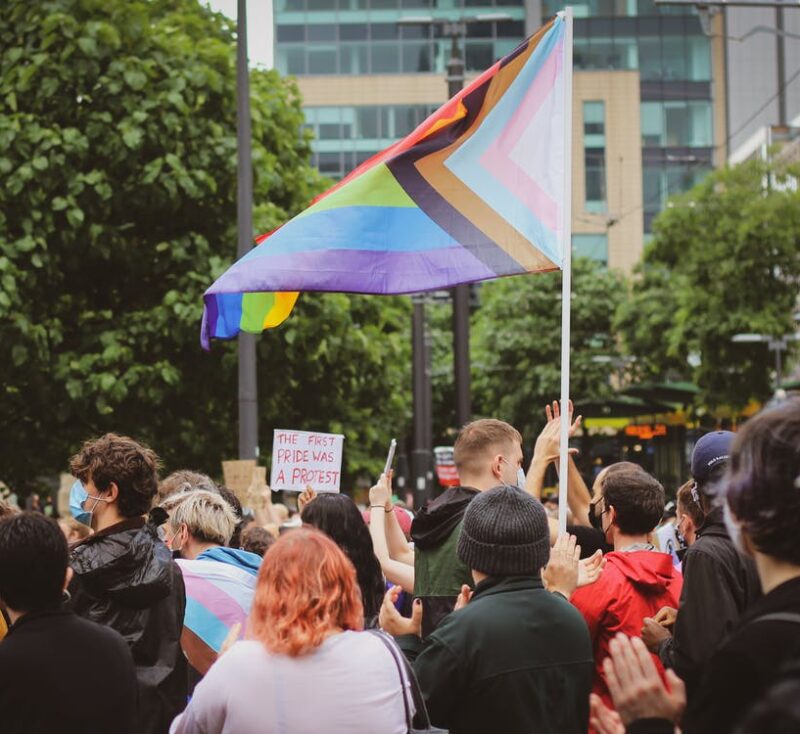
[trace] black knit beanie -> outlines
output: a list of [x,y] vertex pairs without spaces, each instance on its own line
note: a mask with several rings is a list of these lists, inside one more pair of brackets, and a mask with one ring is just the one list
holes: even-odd
[[549,528],[546,511],[540,502],[516,487],[505,485],[482,492],[471,501],[465,513],[457,550],[458,558],[470,568],[492,576],[537,575],[548,562],[550,553]]

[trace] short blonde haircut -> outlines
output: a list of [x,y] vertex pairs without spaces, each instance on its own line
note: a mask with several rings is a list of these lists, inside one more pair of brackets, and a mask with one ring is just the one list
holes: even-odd
[[459,433],[454,446],[454,462],[459,472],[479,473],[487,470],[485,465],[495,453],[505,451],[516,444],[521,446],[522,436],[515,428],[506,422],[495,419],[479,419],[465,425]]
[[204,490],[196,490],[172,495],[160,506],[170,514],[168,522],[174,532],[185,524],[191,536],[200,541],[217,543],[221,545],[228,545],[236,527],[237,519],[231,507],[219,494]]

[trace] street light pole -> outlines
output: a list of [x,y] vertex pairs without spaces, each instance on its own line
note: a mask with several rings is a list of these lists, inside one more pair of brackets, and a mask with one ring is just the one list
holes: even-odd
[[[456,424],[459,429],[471,419],[470,332],[469,313],[470,295],[469,285],[462,284],[452,288],[453,328],[453,351],[456,404]],[[448,97],[452,98],[463,89],[465,66],[459,47],[459,38],[465,36],[465,28],[463,23],[452,23],[445,26],[445,33],[449,33],[451,40],[451,50],[447,68]]]
[[431,471],[432,427],[432,406],[430,364],[430,350],[426,339],[425,312],[425,295],[417,294],[412,297],[412,381],[413,403],[413,447],[411,457],[411,470],[413,485],[413,493],[415,510],[423,507],[429,495],[429,475]]
[[[238,231],[237,257],[241,258],[249,252],[253,244],[252,201],[251,117],[250,113],[246,7],[246,0],[238,0],[237,27],[237,222]],[[256,459],[258,452],[257,370],[256,359],[256,343],[254,334],[240,332],[238,338],[238,395],[239,417],[239,459]]]

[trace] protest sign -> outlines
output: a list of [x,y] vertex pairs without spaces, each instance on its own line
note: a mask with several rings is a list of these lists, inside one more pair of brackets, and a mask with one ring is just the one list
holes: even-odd
[[270,484],[273,490],[303,491],[310,485],[317,493],[328,492],[339,493],[341,477],[342,454],[344,435],[280,429],[275,429],[274,436]]
[[459,486],[460,482],[457,470],[454,461],[454,451],[453,447],[438,446],[440,447],[434,447],[435,463],[435,469],[440,485],[447,487],[455,486]]
[[231,460],[222,462],[224,480],[225,486],[233,492],[244,506],[248,506],[248,490],[253,479],[254,473],[257,469],[256,460]]

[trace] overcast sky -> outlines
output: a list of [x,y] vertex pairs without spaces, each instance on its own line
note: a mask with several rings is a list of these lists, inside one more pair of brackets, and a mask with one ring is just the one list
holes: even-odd
[[[273,5],[272,0],[247,0],[248,48],[248,56],[251,64],[270,68],[274,67],[273,34],[274,30],[272,12]],[[237,10],[237,0],[202,0],[214,10],[223,13],[231,18],[236,20]]]

